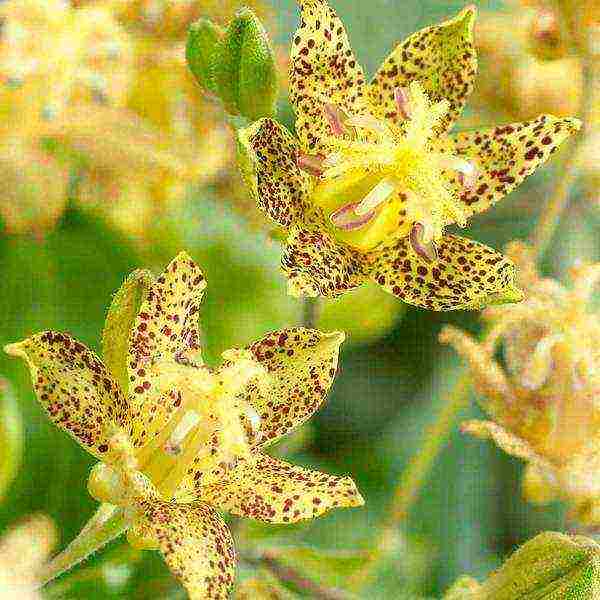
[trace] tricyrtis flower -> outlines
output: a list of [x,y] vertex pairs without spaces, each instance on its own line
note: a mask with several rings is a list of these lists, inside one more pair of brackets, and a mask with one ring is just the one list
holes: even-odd
[[391,53],[369,84],[352,52],[342,23],[324,0],[301,0],[302,22],[293,40],[290,71],[291,102],[295,106],[297,139],[271,118],[260,120],[240,132],[241,167],[251,191],[261,207],[271,218],[290,231],[282,262],[293,294],[337,296],[372,278],[392,294],[409,303],[435,310],[478,308],[486,304],[518,301],[522,296],[514,286],[514,267],[506,258],[481,244],[443,233],[449,224],[465,225],[469,217],[490,207],[532,173],[580,125],[576,119],[559,119],[545,115],[533,121],[466,133],[447,133],[460,114],[473,85],[477,65],[471,37],[475,11],[470,6],[453,19],[413,34]]
[[234,552],[230,533],[215,508],[272,523],[289,523],[315,517],[335,506],[358,506],[363,502],[352,480],[305,469],[268,456],[262,450],[308,419],[320,407],[332,384],[343,334],[298,328],[272,332],[246,349],[227,350],[223,364],[216,370],[204,365],[199,348],[198,311],[206,282],[199,268],[186,254],[179,254],[156,281],[144,271],[134,272],[116,295],[108,315],[103,340],[105,362],[68,334],[47,331],[5,348],[8,353],[25,359],[30,369],[37,397],[51,419],[101,461],[93,470],[87,487],[98,500],[125,508],[130,520],[129,541],[140,547],[159,547],[172,571],[184,583],[193,598],[225,598],[233,580]]
[[18,598],[22,600],[41,600],[41,596],[34,589],[37,582],[37,573],[49,557],[56,543],[57,533],[54,524],[47,516],[41,515],[32,515],[10,527],[0,538],[0,597],[7,600]]
[[[477,389],[483,397],[483,405],[494,421],[466,423],[465,430],[481,437],[491,437],[504,450],[526,460],[525,493],[533,501],[544,501],[563,496],[572,506],[572,516],[586,523],[600,523],[600,479],[597,473],[600,462],[600,412],[597,401],[600,390],[600,323],[597,315],[589,311],[588,306],[594,287],[600,278],[600,263],[572,269],[572,287],[567,289],[555,280],[540,278],[536,272],[530,250],[521,244],[513,244],[508,253],[519,263],[528,299],[520,305],[489,308],[483,314],[493,327],[486,343],[478,343],[465,333],[449,326],[443,333],[442,340],[452,344],[469,363]],[[503,343],[505,369],[494,357],[499,342]]]

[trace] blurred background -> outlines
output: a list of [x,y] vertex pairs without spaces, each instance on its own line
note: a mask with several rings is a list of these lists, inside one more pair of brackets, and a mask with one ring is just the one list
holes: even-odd
[[[183,248],[204,268],[209,285],[201,313],[206,357],[216,363],[223,349],[247,344],[273,329],[299,324],[303,307],[288,295],[279,266],[280,247],[264,218],[251,205],[236,170],[232,134],[220,105],[203,96],[185,67],[184,46],[188,24],[204,15],[224,24],[241,4],[250,5],[263,20],[275,44],[282,69],[280,117],[291,128],[294,122],[285,87],[288,42],[298,20],[295,1],[167,0],[3,0],[0,9],[0,346],[48,328],[68,331],[98,351],[105,311],[124,277],[138,266],[159,270]],[[365,508],[339,511],[304,525],[280,527],[235,523],[236,537],[278,552],[330,586],[340,586],[370,548],[399,478],[458,376],[457,356],[436,341],[441,327],[448,322],[475,333],[480,327],[477,313],[432,313],[405,306],[378,289],[368,287],[324,305],[318,327],[347,331],[337,381],[325,409],[276,451],[295,462],[354,477],[367,502]],[[564,528],[564,508],[559,504],[537,509],[520,499],[521,464],[489,444],[460,435],[456,426],[405,525],[378,566],[365,595],[371,598],[438,598],[461,573],[482,578],[518,545],[542,530]],[[481,62],[476,91],[458,128],[465,129],[531,118],[545,111],[561,116],[582,115],[582,43],[568,16],[584,1],[481,1],[476,37]],[[45,513],[57,524],[59,549],[74,537],[95,509],[85,487],[91,459],[80,447],[50,424],[35,400],[24,365],[0,353],[0,376],[5,377],[0,432],[0,482],[12,481],[0,491],[0,531],[32,513]],[[133,551],[120,541],[48,589],[47,598],[184,598],[157,553]],[[396,43],[413,31],[456,14],[465,4],[455,0],[331,0],[346,24],[356,55],[371,74]],[[598,259],[598,143],[594,144],[542,269],[559,277],[575,259]],[[499,249],[511,239],[527,239],[563,165],[567,147],[500,205],[471,221],[468,235]],[[460,418],[481,414],[473,401]],[[240,580],[254,573],[242,566]]]

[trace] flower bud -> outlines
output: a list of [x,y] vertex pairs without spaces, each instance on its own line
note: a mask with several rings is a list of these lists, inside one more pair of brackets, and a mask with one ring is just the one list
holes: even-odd
[[526,543],[513,554],[498,571],[494,572],[485,582],[479,585],[474,579],[462,577],[448,592],[443,600],[523,600],[527,599],[562,600],[568,598],[577,598],[577,600],[590,600],[598,598],[600,591],[600,546],[592,540],[581,536],[570,536],[554,532],[544,532]]
[[224,34],[224,30],[220,27],[208,19],[202,18],[197,21],[190,26],[186,48],[186,57],[189,68],[201,87],[212,93],[217,94],[217,87],[215,77],[215,67],[217,59],[217,48]]
[[218,96],[229,113],[253,120],[274,114],[278,90],[275,57],[269,38],[262,24],[250,9],[242,8],[224,32],[214,24],[204,19],[197,22],[190,28],[186,54],[189,67],[202,87]]

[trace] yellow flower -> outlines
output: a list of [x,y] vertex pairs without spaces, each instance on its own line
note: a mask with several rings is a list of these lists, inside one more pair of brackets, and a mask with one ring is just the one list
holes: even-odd
[[291,523],[318,516],[334,507],[362,505],[363,501],[352,480],[302,468],[268,456],[263,450],[309,418],[321,406],[333,382],[343,334],[296,328],[274,331],[247,348],[225,351],[223,364],[216,370],[205,365],[200,354],[198,312],[206,283],[200,268],[184,253],[179,254],[156,281],[145,271],[134,272],[116,295],[108,315],[103,338],[104,360],[67,334],[47,331],[5,348],[8,353],[25,359],[30,369],[36,395],[52,421],[101,461],[93,468],[87,487],[96,499],[124,508],[128,517],[130,543],[138,547],[159,548],[172,571],[187,588],[192,598],[226,598],[234,577],[234,551],[232,537],[216,509],[271,523]]
[[290,97],[296,111],[296,139],[276,121],[263,118],[239,133],[240,165],[249,189],[264,212],[290,232],[281,265],[290,280],[290,294],[309,296],[337,296],[371,279],[405,302],[433,310],[476,309],[488,304],[519,301],[522,295],[514,286],[514,267],[505,257],[478,243],[443,233],[448,224],[464,225],[471,215],[484,211],[516,187],[554,152],[558,145],[581,126],[576,119],[558,119],[546,114],[533,121],[466,133],[447,134],[461,112],[474,83],[476,60],[472,37],[475,9],[467,6],[456,18],[413,34],[387,57],[370,84],[353,54],[342,23],[324,0],[300,0],[303,20],[293,40],[290,70]]
[[49,558],[57,540],[57,534],[56,529],[52,521],[44,515],[30,515],[22,521],[12,526],[0,539],[0,597],[4,599],[41,600],[41,596],[34,588],[36,584],[37,572]]
[[[483,397],[483,405],[494,421],[468,422],[463,428],[470,433],[493,439],[502,449],[529,462],[523,483],[525,492],[530,501],[545,502],[560,496],[571,504],[571,516],[588,524],[600,522],[600,478],[596,475],[600,461],[600,411],[596,403],[600,388],[600,323],[597,315],[589,311],[589,300],[600,277],[600,264],[576,267],[572,271],[573,286],[569,290],[555,280],[541,278],[536,272],[531,251],[521,243],[510,246],[508,253],[520,267],[527,300],[520,305],[490,308],[482,314],[492,325],[491,333],[485,344],[478,343],[470,336],[453,327],[446,327],[440,339],[454,346],[469,363],[477,389]],[[505,369],[493,358],[499,341],[503,342]]]

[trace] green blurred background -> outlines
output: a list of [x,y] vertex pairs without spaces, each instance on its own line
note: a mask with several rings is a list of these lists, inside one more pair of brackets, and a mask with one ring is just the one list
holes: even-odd
[[[181,249],[186,249],[205,271],[209,285],[201,315],[207,357],[214,362],[228,347],[245,345],[271,329],[299,324],[302,307],[285,293],[285,281],[278,267],[280,246],[257,227],[248,227],[244,217],[230,207],[238,201],[217,185],[190,186],[176,212],[155,219],[152,243],[142,246],[72,199],[55,227],[41,236],[0,234],[0,346],[46,328],[66,330],[98,351],[105,310],[126,274],[142,265],[158,270]],[[363,509],[339,510],[308,524],[284,528],[241,525],[243,533],[265,545],[287,543],[353,552],[369,549],[400,475],[422,440],[425,427],[434,420],[460,370],[455,355],[435,341],[442,324],[453,323],[473,332],[479,331],[478,313],[432,313],[400,306],[376,293],[348,296],[341,307],[327,307],[321,327],[348,329],[349,338],[342,348],[340,372],[328,402],[303,435],[289,443],[285,458],[336,473],[352,473],[367,502]],[[438,461],[393,550],[379,566],[373,584],[363,595],[370,598],[439,597],[461,573],[481,577],[500,564],[501,558],[540,530],[562,528],[564,519],[561,505],[540,509],[525,504],[518,489],[522,465],[488,444],[462,436],[456,429]],[[10,381],[22,417],[23,457],[17,477],[0,505],[0,529],[33,512],[45,512],[58,523],[62,546],[73,538],[95,509],[86,489],[86,477],[93,461],[81,448],[50,424],[35,400],[24,365],[0,353],[0,373]],[[444,0],[332,0],[345,22],[356,53],[371,74],[395,42],[415,30],[456,13],[464,3]],[[156,553],[126,554],[117,542],[51,593],[50,598],[175,598],[183,596]],[[537,212],[549,196],[562,161],[560,156],[492,211],[471,221],[469,235],[498,249],[514,238],[526,238],[535,223]],[[574,257],[591,259],[598,255],[598,241],[593,234],[599,219],[577,195],[543,266],[548,273],[561,274]],[[270,3],[275,43],[285,47],[297,20],[295,4],[292,0]],[[466,126],[507,120],[510,114],[481,97],[466,113]],[[108,558],[132,565],[117,572],[124,576],[100,577],[94,569]],[[336,573],[318,576],[342,586],[347,573],[340,566]],[[292,111],[282,96],[281,117],[292,127]],[[484,11],[509,10],[503,3],[481,2]],[[481,414],[473,402],[461,417]],[[480,78],[493,77],[483,64]]]

